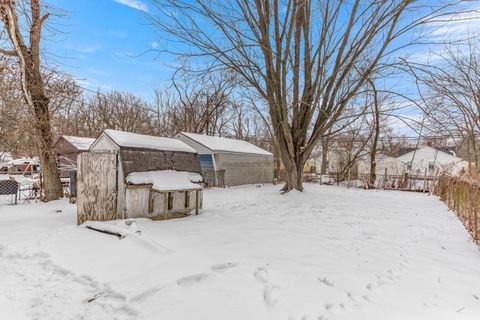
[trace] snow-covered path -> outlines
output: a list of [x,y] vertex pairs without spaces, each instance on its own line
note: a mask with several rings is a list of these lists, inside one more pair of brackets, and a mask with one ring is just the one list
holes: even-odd
[[308,184],[305,193],[277,194],[278,186],[253,187],[248,186],[206,191],[202,215],[161,222],[138,220],[142,235],[129,235],[123,240],[75,226],[75,208],[64,201],[42,204],[0,207],[0,319],[297,319],[478,319],[480,314],[480,252],[455,216],[437,198],[415,193],[356,190]]

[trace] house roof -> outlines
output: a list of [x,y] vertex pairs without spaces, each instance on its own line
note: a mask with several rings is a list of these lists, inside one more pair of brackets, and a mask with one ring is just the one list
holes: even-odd
[[243,153],[265,155],[271,155],[273,154],[246,141],[242,140],[232,139],[220,137],[185,132],[181,132],[181,134],[187,137],[204,146],[214,152],[226,152]]
[[462,159],[451,154],[450,152],[435,148],[429,146],[425,146],[417,149],[415,149],[396,158],[399,160],[403,161],[410,162],[413,157],[413,153],[415,152],[415,158],[417,158],[422,152],[422,154],[426,152],[432,156],[436,155],[438,161],[440,159],[439,157],[440,153],[443,161],[449,159],[453,161],[462,161]]
[[156,150],[181,152],[196,153],[196,151],[185,143],[177,139],[154,136],[145,135],[121,131],[109,129],[104,130],[104,132],[112,141],[120,147],[127,148],[140,148]]
[[126,178],[128,183],[137,185],[140,184],[151,184],[153,189],[160,191],[189,190],[198,190],[203,188],[199,184],[193,183],[204,181],[198,173],[193,173],[185,171],[165,170],[160,171],[136,172],[129,173]]
[[408,153],[427,147],[432,149],[435,150],[441,151],[450,155],[455,155],[454,149],[456,148],[452,147],[436,147],[424,146],[426,147],[421,147],[417,148],[413,147],[401,147],[399,151],[397,157],[400,157]]
[[39,164],[39,160],[34,158],[27,158],[23,157],[25,158],[21,158],[10,160],[12,161],[6,162],[10,165],[19,165],[30,164],[37,165]]
[[75,147],[77,149],[80,151],[88,151],[90,147],[96,139],[92,138],[80,137],[75,136],[71,136],[63,135],[62,137]]

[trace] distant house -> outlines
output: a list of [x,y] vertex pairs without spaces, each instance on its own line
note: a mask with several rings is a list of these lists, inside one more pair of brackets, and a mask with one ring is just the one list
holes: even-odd
[[440,150],[429,146],[425,146],[406,153],[396,158],[404,163],[405,163],[405,172],[413,174],[425,174],[425,169],[428,174],[433,174],[436,172],[448,172],[454,174],[458,174],[468,168],[468,162],[454,155],[449,152]]
[[14,159],[8,162],[7,163],[7,170],[8,174],[16,175],[29,175],[34,173],[38,173],[40,169],[40,165],[38,159],[34,158],[21,158],[17,159]]
[[71,136],[64,135],[59,137],[53,146],[57,161],[58,166],[62,177],[68,177],[68,171],[72,170],[76,170],[77,164],[77,158],[79,154],[83,152],[87,152],[95,140],[94,138],[90,138]]
[[[384,175],[386,171],[387,175],[401,175],[405,173],[406,167],[406,163],[396,158],[381,154],[378,154],[375,161],[376,163],[375,173],[378,175]],[[365,159],[358,161],[358,174],[370,174],[370,159],[363,158]]]
[[149,136],[113,130],[105,130],[94,142],[87,153],[81,153],[78,158],[77,199],[77,221],[79,225],[87,220],[109,220],[142,217],[154,219],[166,219],[183,216],[194,210],[198,211],[202,204],[202,181],[199,158],[196,151],[178,139]]
[[175,138],[179,139],[194,149],[199,153],[202,172],[205,179],[208,184],[214,186],[232,186],[245,184],[264,183],[271,183],[273,180],[273,174],[274,168],[273,161],[274,159],[273,154],[246,141],[184,132],[176,134]]

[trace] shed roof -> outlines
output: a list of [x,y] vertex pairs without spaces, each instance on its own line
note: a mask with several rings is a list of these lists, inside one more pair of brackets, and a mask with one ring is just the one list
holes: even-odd
[[215,152],[226,152],[243,153],[265,155],[271,155],[273,154],[248,142],[243,140],[232,139],[220,137],[184,132],[180,132],[185,136],[201,144],[207,148]]
[[121,131],[109,129],[104,130],[104,132],[112,141],[120,147],[129,148],[140,148],[157,150],[168,151],[181,152],[196,153],[196,151],[192,148],[183,142],[177,139],[154,136],[145,135]]
[[63,135],[62,137],[75,147],[77,149],[80,151],[88,151],[90,147],[96,139],[92,138],[80,137],[75,136],[71,136]]
[[200,185],[195,183],[203,180],[199,174],[185,171],[165,170],[158,171],[138,172],[129,173],[126,178],[128,183],[135,184],[151,184],[153,189],[160,191],[189,190],[198,190],[203,188]]

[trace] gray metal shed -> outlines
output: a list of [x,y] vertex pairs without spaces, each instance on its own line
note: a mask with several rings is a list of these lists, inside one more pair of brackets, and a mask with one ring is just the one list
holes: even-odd
[[274,158],[273,154],[246,141],[184,132],[180,132],[174,137],[184,142],[198,152],[203,176],[209,185],[218,186],[232,186],[245,184],[266,183],[272,183],[274,174]]
[[99,136],[91,146],[89,152],[80,154],[78,160],[77,197],[77,223],[80,224],[87,220],[109,220],[142,217],[157,219],[167,219],[185,215],[194,210],[198,211],[202,204],[202,186],[196,183],[202,181],[199,158],[196,151],[184,143],[175,139],[143,135],[107,129]]

